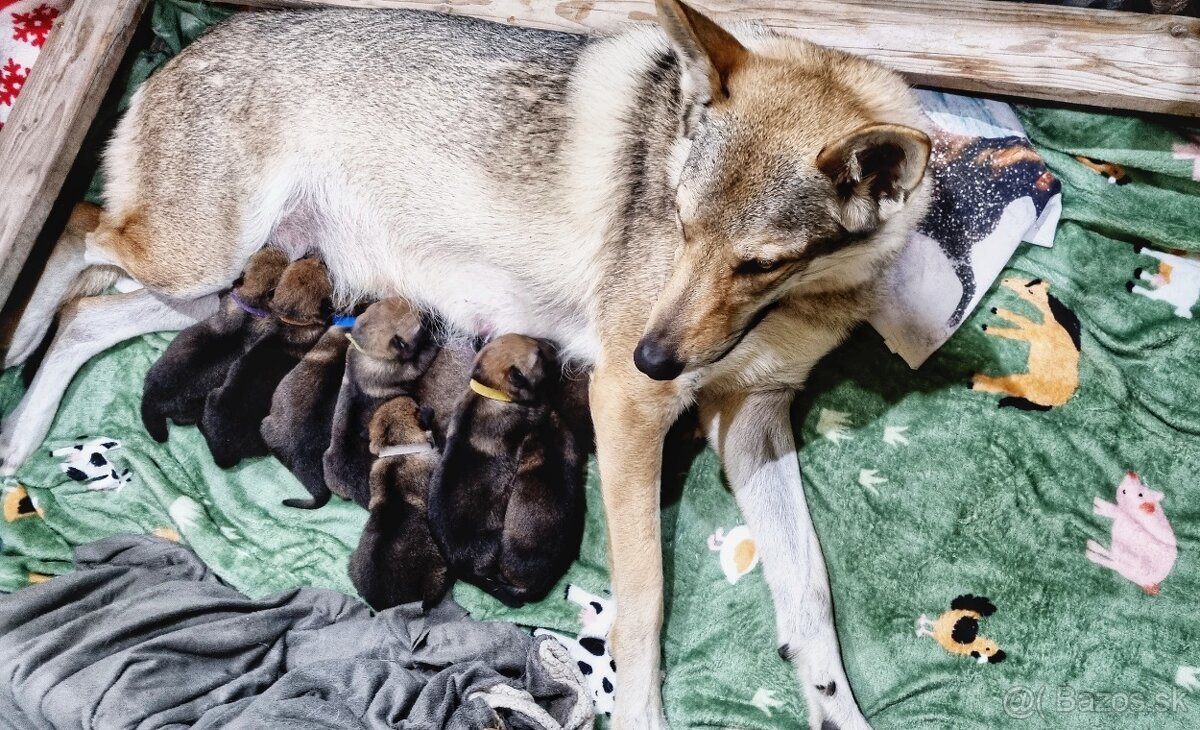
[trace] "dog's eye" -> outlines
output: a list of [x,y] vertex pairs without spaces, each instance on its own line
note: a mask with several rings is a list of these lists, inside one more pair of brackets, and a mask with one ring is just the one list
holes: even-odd
[[266,296],[269,298],[273,298],[276,292],[276,288],[272,288],[267,291]]
[[737,271],[744,274],[760,274],[769,273],[778,269],[783,266],[784,262],[776,259],[757,258],[745,261],[738,266]]
[[408,344],[403,338],[398,335],[395,335],[392,340],[392,343],[396,350],[402,352],[408,350]]

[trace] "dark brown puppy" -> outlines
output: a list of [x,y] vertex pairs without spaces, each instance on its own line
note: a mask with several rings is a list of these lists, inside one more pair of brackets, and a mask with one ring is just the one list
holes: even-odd
[[430,481],[439,461],[439,454],[432,441],[430,413],[410,397],[403,396],[387,401],[376,410],[370,424],[370,451],[377,456],[370,470],[370,514],[359,544],[350,561],[350,576],[360,595],[377,611],[421,599],[426,610],[440,601],[450,584],[447,568],[430,532],[427,519],[427,494]]
[[226,468],[236,465],[241,459],[270,453],[260,433],[260,425],[270,411],[273,393],[280,382],[300,361],[326,330],[331,311],[332,286],[324,264],[316,258],[303,258],[289,265],[285,270],[270,302],[270,311],[282,324],[276,330],[260,339],[233,365],[223,384],[207,397],[200,427],[217,465]]
[[305,509],[318,509],[328,502],[331,495],[324,478],[323,455],[329,446],[335,410],[345,368],[349,329],[335,326],[328,329],[317,343],[281,381],[273,394],[269,414],[261,425],[260,433],[269,451],[280,460],[312,495],[311,499],[284,499],[283,505]]
[[583,531],[585,504],[583,484],[586,448],[563,416],[563,387],[560,366],[548,343],[519,335],[505,335],[486,345],[477,356],[470,385],[456,409],[441,460],[429,490],[429,518],[431,530],[454,576],[476,584],[512,607],[543,598],[578,556]]
[[357,320],[349,338],[350,347],[346,359],[346,372],[341,385],[334,417],[330,445],[323,457],[325,482],[333,493],[367,507],[370,499],[370,469],[373,458],[368,449],[369,427],[374,411],[385,402],[401,395],[412,395],[417,381],[429,366],[437,353],[437,349],[418,312],[402,299],[390,298],[372,304]]
[[217,312],[210,317],[180,332],[150,369],[145,377],[141,414],[145,428],[156,441],[162,443],[168,439],[167,418],[179,425],[190,425],[198,422],[203,412],[207,394],[222,384],[234,362],[258,340],[279,326],[266,310],[270,297],[288,263],[287,256],[277,249],[263,249],[252,257],[241,277],[235,282],[231,292],[223,296]]
[[478,347],[464,340],[453,340],[441,346],[431,364],[416,384],[416,399],[430,414],[435,442],[440,447],[444,446],[446,435],[456,407],[469,383]]

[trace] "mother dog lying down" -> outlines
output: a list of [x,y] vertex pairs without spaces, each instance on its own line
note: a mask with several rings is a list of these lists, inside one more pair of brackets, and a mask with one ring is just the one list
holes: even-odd
[[134,293],[86,298],[66,309],[57,339],[27,397],[3,428],[5,469],[13,471],[40,441],[68,379],[83,360],[122,337],[183,326],[204,315],[253,253],[269,241],[296,256],[319,251],[343,300],[401,295],[475,334],[521,333],[562,342],[565,356],[594,367],[591,399],[608,527],[616,616],[613,648],[619,670],[614,728],[665,728],[659,685],[662,575],[658,494],[662,437],[681,411],[695,401],[758,547],[776,606],[779,653],[795,666],[814,728],[866,729],[841,665],[823,559],[805,503],[789,417],[791,398],[814,364],[869,314],[885,269],[926,209],[928,144],[914,99],[898,76],[862,59],[749,27],[730,32],[677,0],[657,0],[659,25],[594,40],[427,13],[352,11],[243,13],[199,40],[140,88],[106,152],[107,206],[94,232],[65,235],[15,337],[12,360],[21,361],[45,332],[43,324],[89,266],[119,267],[146,287]]

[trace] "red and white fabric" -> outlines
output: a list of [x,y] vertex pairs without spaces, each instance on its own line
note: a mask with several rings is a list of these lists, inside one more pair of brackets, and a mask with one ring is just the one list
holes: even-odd
[[0,0],[0,128],[5,123],[37,57],[56,19],[68,4],[68,0]]

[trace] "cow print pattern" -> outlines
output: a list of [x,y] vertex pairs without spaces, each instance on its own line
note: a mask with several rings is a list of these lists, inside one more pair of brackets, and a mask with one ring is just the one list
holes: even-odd
[[109,460],[108,453],[123,446],[120,442],[111,438],[101,437],[51,451],[51,456],[63,459],[59,469],[72,480],[85,483],[89,491],[120,490],[132,480],[132,473],[127,469],[121,471]]
[[565,597],[581,607],[580,618],[582,627],[578,638],[573,638],[543,629],[535,629],[535,636],[548,635],[559,641],[569,652],[592,692],[596,712],[600,714],[611,714],[615,700],[616,665],[609,651],[607,640],[613,622],[614,612],[611,600],[591,594],[576,586],[568,586]]

